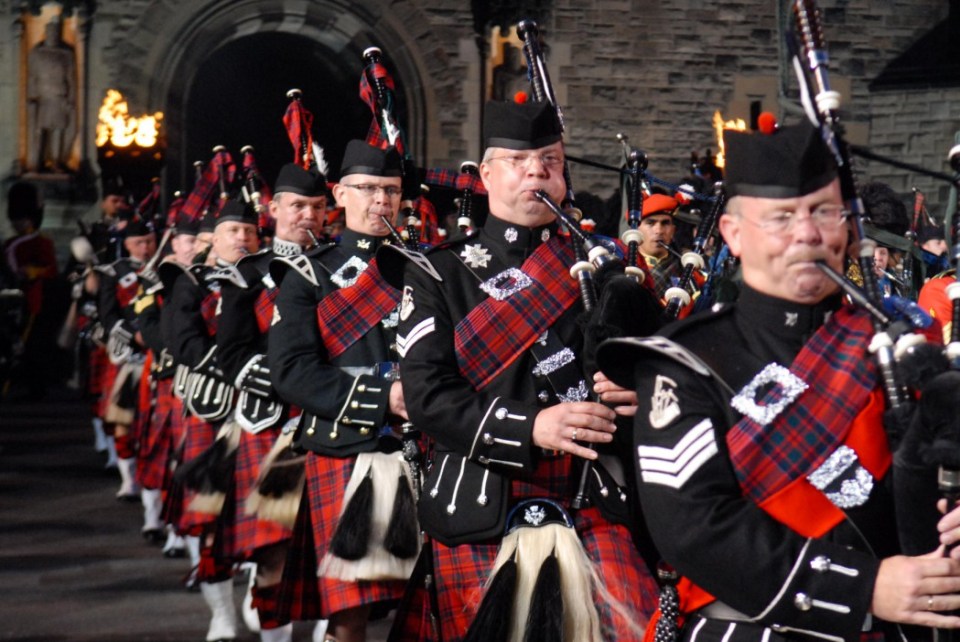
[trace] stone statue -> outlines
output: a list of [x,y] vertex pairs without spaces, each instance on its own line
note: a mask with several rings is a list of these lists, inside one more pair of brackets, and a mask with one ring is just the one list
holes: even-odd
[[530,95],[532,91],[525,67],[522,62],[522,53],[519,49],[504,42],[502,51],[503,57],[503,62],[492,69],[492,84],[491,99],[495,101],[513,101],[517,92],[522,91]]
[[62,40],[60,19],[53,19],[46,24],[45,39],[31,50],[28,57],[27,105],[28,115],[27,171],[56,172],[66,171],[76,130],[76,62],[74,49]]

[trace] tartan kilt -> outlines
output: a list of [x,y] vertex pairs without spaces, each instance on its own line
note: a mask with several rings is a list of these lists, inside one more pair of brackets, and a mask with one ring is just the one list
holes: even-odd
[[133,439],[138,442],[149,428],[155,404],[156,387],[154,378],[151,376],[152,352],[148,350],[138,385],[136,411],[134,419],[130,427],[130,433]]
[[93,395],[101,395],[104,389],[103,384],[106,371],[110,365],[110,362],[104,347],[99,345],[93,345],[90,350],[88,360],[88,367],[87,392]]
[[98,392],[100,396],[97,408],[97,416],[102,418],[106,417],[107,411],[111,401],[111,395],[115,380],[119,372],[119,365],[113,363],[107,358],[105,350],[103,353],[103,362],[100,370],[99,385]]
[[[337,458],[321,456],[311,452],[307,454],[306,465],[307,492],[316,560],[321,561],[327,552],[338,523],[345,491],[353,471],[355,457]],[[320,611],[323,618],[328,619],[332,615],[343,610],[384,601],[397,601],[403,596],[406,580],[395,580],[346,582],[322,577],[317,577],[321,599]]]
[[139,437],[139,449],[137,465],[137,479],[143,487],[150,489],[162,489],[167,487],[171,468],[173,447],[171,426],[177,411],[173,403],[172,378],[157,381],[155,403],[149,422],[143,425]]
[[[605,520],[595,507],[573,513],[576,530],[588,556],[596,567],[598,576],[606,582],[606,590],[632,614],[631,626],[595,595],[604,640],[612,641],[641,641],[645,627],[658,602],[658,586],[634,544],[628,529]],[[489,543],[466,544],[451,548],[433,541],[434,565],[443,641],[448,642],[463,640],[484,595],[484,586],[493,567],[499,548],[499,540],[490,540]],[[576,480],[571,473],[571,456],[544,457],[529,478],[511,481],[511,501],[534,497],[550,497],[568,509]],[[416,620],[416,614],[397,614],[412,621]]]
[[255,484],[260,473],[261,465],[279,435],[282,424],[266,429],[256,434],[242,431],[238,448],[235,471],[236,499],[236,516],[234,526],[234,543],[232,554],[236,557],[248,557],[254,550],[282,542],[290,538],[292,531],[274,522],[259,519],[254,515],[246,515],[246,501]]
[[[186,463],[196,458],[212,445],[216,436],[217,430],[213,425],[188,414],[184,421],[185,436],[181,463]],[[196,493],[187,489],[183,489],[182,512],[176,529],[180,532],[187,532],[195,527],[207,525],[215,521],[216,516],[189,510],[188,506]]]
[[320,611],[320,596],[316,573],[318,565],[313,542],[313,530],[310,519],[309,501],[307,493],[303,493],[284,565],[278,601],[277,618],[283,621],[305,621],[322,619]]

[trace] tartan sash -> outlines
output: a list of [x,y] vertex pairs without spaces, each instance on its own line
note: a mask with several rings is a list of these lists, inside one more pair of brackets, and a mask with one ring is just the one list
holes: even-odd
[[468,313],[455,327],[454,345],[460,373],[469,380],[476,390],[483,389],[525,352],[579,297],[578,283],[569,276],[568,267],[574,260],[573,250],[569,242],[556,236],[539,246],[521,266],[521,271],[533,280],[531,285],[501,301],[488,297]]
[[[796,400],[764,427],[746,415],[728,431],[726,438],[732,463],[744,494],[758,504],[787,487],[790,483],[811,473],[844,441],[856,417],[865,406],[877,383],[876,367],[867,350],[873,331],[866,312],[844,308],[835,313],[804,346],[789,369],[809,386]],[[783,386],[775,385],[758,399],[759,406],[770,406],[783,398]]]
[[317,305],[317,317],[319,329],[329,358],[333,359],[342,354],[375,326],[390,312],[396,307],[400,300],[400,293],[385,281],[376,266],[375,258],[359,276],[354,284],[345,288],[341,288],[324,297]]
[[205,322],[208,334],[211,337],[215,336],[218,325],[218,318],[217,311],[220,300],[220,291],[212,291],[205,296],[201,303],[201,315]]
[[261,334],[266,334],[271,326],[275,301],[279,292],[279,288],[264,288],[258,295],[255,302],[254,307],[258,328]]

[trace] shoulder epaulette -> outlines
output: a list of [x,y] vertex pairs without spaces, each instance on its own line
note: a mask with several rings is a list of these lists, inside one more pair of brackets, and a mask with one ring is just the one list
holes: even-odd
[[291,269],[295,271],[315,287],[319,287],[319,282],[314,268],[312,262],[312,257],[305,254],[289,257],[278,257],[273,259],[270,263],[269,272],[271,277],[276,284],[281,284],[284,276]]
[[421,269],[432,278],[439,282],[443,281],[441,275],[423,253],[395,245],[381,245],[376,254],[378,268],[382,276],[389,284],[398,289],[403,288],[403,276],[405,265],[411,264]]
[[236,265],[228,265],[226,266],[218,266],[205,275],[206,281],[213,281],[228,282],[233,284],[240,288],[245,289],[249,287],[248,282],[244,278]]

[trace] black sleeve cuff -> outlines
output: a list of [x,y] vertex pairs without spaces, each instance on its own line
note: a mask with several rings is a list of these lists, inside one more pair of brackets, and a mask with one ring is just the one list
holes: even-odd
[[856,640],[868,617],[879,561],[869,554],[816,540],[808,540],[786,581],[774,600],[756,619],[768,624],[774,630],[780,632],[806,632],[817,637]]
[[529,470],[533,467],[532,437],[533,425],[539,408],[516,401],[497,397],[489,406],[476,430],[468,458],[486,466],[499,467],[515,471],[524,469]]

